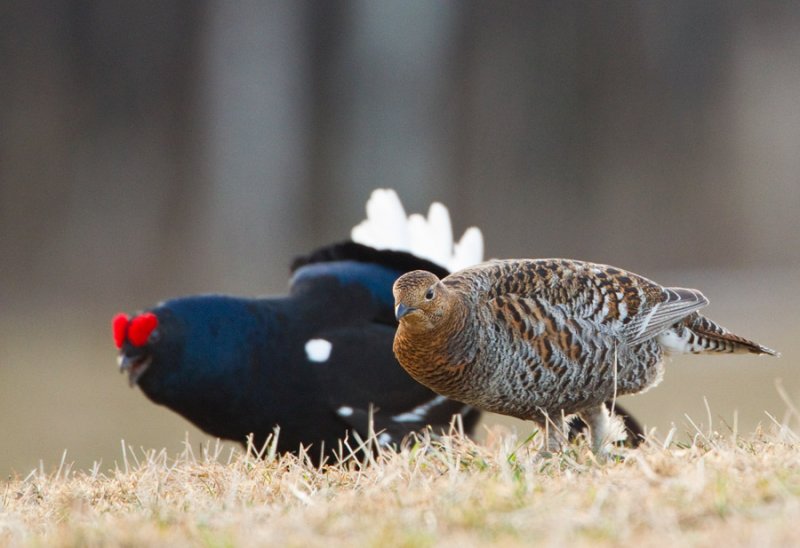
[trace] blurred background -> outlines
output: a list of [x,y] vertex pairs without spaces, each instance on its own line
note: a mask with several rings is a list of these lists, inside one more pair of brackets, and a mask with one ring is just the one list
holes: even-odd
[[[82,469],[101,459],[105,470],[121,457],[120,439],[137,447],[179,449],[187,431],[193,444],[206,439],[176,414],[154,405],[118,374],[109,321],[115,312],[141,309],[167,297],[203,292],[251,295],[285,292],[292,256],[349,236],[373,187],[396,188],[409,213],[425,211],[433,199],[449,206],[458,235],[470,224],[483,228],[488,257],[566,256],[619,265],[667,284],[701,288],[712,301],[707,313],[724,325],[784,353],[780,359],[723,356],[674,359],[660,388],[620,401],[663,437],[672,425],[688,431],[687,415],[707,428],[706,398],[716,430],[736,421],[740,433],[771,422],[765,411],[782,420],[787,407],[777,393],[776,380],[800,403],[800,213],[800,3],[673,0],[646,2],[429,2],[425,1],[141,2],[52,0],[2,2],[0,15],[0,474],[26,473],[42,461],[47,470],[57,465],[63,452]],[[526,435],[532,426],[514,422]]]

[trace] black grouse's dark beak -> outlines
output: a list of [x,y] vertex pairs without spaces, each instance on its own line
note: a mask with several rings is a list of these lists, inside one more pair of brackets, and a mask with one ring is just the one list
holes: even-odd
[[127,372],[129,377],[129,384],[131,387],[135,386],[138,382],[139,377],[145,372],[151,363],[152,359],[149,355],[139,355],[131,356],[121,352],[118,358],[119,369],[121,373]]
[[418,309],[414,307],[409,307],[402,303],[396,305],[395,310],[395,316],[398,321],[403,317],[412,312]]

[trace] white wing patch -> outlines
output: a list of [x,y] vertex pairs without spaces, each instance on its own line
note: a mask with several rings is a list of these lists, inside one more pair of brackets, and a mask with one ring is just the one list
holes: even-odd
[[324,339],[311,339],[305,343],[305,350],[308,360],[319,363],[326,362],[329,358],[332,348],[332,344],[328,341]]
[[342,417],[347,417],[352,416],[352,415],[354,411],[352,407],[346,406],[342,406],[337,409],[337,414]]
[[407,252],[438,264],[452,272],[483,262],[483,239],[481,231],[475,227],[468,228],[459,241],[454,243],[451,221],[448,210],[445,206],[437,202],[431,203],[427,217],[420,214],[414,214],[407,216],[402,204],[395,191],[391,189],[375,189],[366,204],[367,218],[354,227],[351,232],[351,239],[355,242],[375,248]]
[[426,415],[431,408],[440,405],[446,401],[445,396],[437,396],[432,400],[415,408],[408,412],[392,416],[392,420],[396,422],[423,422],[427,420]]

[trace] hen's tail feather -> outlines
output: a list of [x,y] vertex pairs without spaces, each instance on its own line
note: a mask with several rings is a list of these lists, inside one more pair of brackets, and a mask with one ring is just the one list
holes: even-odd
[[658,340],[669,350],[685,353],[748,353],[780,356],[777,352],[756,342],[734,334],[708,318],[698,313],[694,313],[672,328],[661,335]]
[[711,320],[697,313],[694,317],[687,318],[688,328],[699,337],[700,341],[706,342],[708,351],[735,353],[745,353],[764,354],[776,356],[777,352],[756,342],[734,334]]

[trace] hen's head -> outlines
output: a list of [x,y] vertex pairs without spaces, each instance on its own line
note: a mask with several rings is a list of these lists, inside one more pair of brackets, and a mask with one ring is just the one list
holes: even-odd
[[415,331],[432,329],[440,323],[450,308],[448,291],[437,276],[430,272],[421,270],[416,270],[403,275],[396,280],[393,287],[393,292],[395,300],[395,315],[401,326]]

